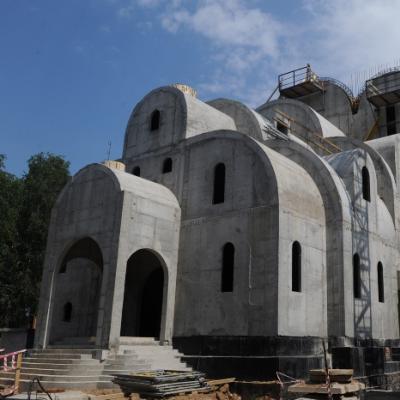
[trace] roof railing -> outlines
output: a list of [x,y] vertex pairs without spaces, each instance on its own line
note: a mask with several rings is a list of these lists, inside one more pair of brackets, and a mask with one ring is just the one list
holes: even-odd
[[308,82],[312,82],[319,83],[320,81],[316,73],[313,72],[310,65],[308,63],[305,67],[299,68],[285,73],[278,76],[279,90],[281,91],[288,88],[295,86],[302,83]]

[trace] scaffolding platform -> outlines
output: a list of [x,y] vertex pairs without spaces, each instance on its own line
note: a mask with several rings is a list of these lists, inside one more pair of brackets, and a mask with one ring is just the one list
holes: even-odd
[[377,107],[385,106],[394,104],[400,102],[400,70],[392,71],[366,81],[366,94],[367,98],[371,103]]
[[280,94],[288,98],[296,98],[304,96],[312,93],[321,92],[325,89],[322,81],[319,78],[311,69],[311,68],[308,64],[307,66],[293,70],[283,74],[279,75],[278,80],[278,85]]

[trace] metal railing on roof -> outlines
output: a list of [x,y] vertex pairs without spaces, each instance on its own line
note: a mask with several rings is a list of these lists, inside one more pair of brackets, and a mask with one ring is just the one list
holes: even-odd
[[331,83],[341,88],[346,94],[349,100],[353,114],[355,114],[358,110],[360,100],[360,96],[355,96],[353,92],[347,85],[340,81],[336,79],[329,77],[320,77],[321,82],[326,82]]
[[293,86],[306,82],[319,82],[318,76],[311,70],[311,66],[308,64],[307,66],[290,71],[285,73],[278,76],[279,89],[280,91]]
[[329,77],[320,77],[319,79],[324,82],[332,83],[333,84],[339,87],[343,90],[344,90],[348,97],[352,100],[356,98],[353,93],[352,91],[347,85],[340,81],[336,79]]

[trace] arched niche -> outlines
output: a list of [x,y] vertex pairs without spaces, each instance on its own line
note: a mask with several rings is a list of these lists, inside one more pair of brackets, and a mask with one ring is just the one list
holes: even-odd
[[65,253],[55,271],[51,321],[49,344],[66,344],[70,345],[93,344],[96,334],[99,300],[103,271],[103,257],[99,245],[91,238],[85,237],[72,244]]

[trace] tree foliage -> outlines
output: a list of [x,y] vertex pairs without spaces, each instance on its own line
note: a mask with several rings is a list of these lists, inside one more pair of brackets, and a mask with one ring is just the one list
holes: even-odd
[[17,288],[13,281],[16,274],[18,259],[17,247],[18,239],[17,222],[21,196],[21,182],[14,175],[10,174],[5,171],[5,156],[0,154],[0,321],[1,325],[6,326],[10,325],[10,319],[15,307],[13,300],[15,297]]
[[47,153],[40,153],[31,157],[28,161],[28,172],[19,178],[7,173],[4,165],[5,157],[0,155],[0,218],[1,222],[0,231],[0,325],[10,327],[25,326],[30,315],[36,313],[49,222],[52,208],[59,193],[69,179],[69,163],[59,156]]

